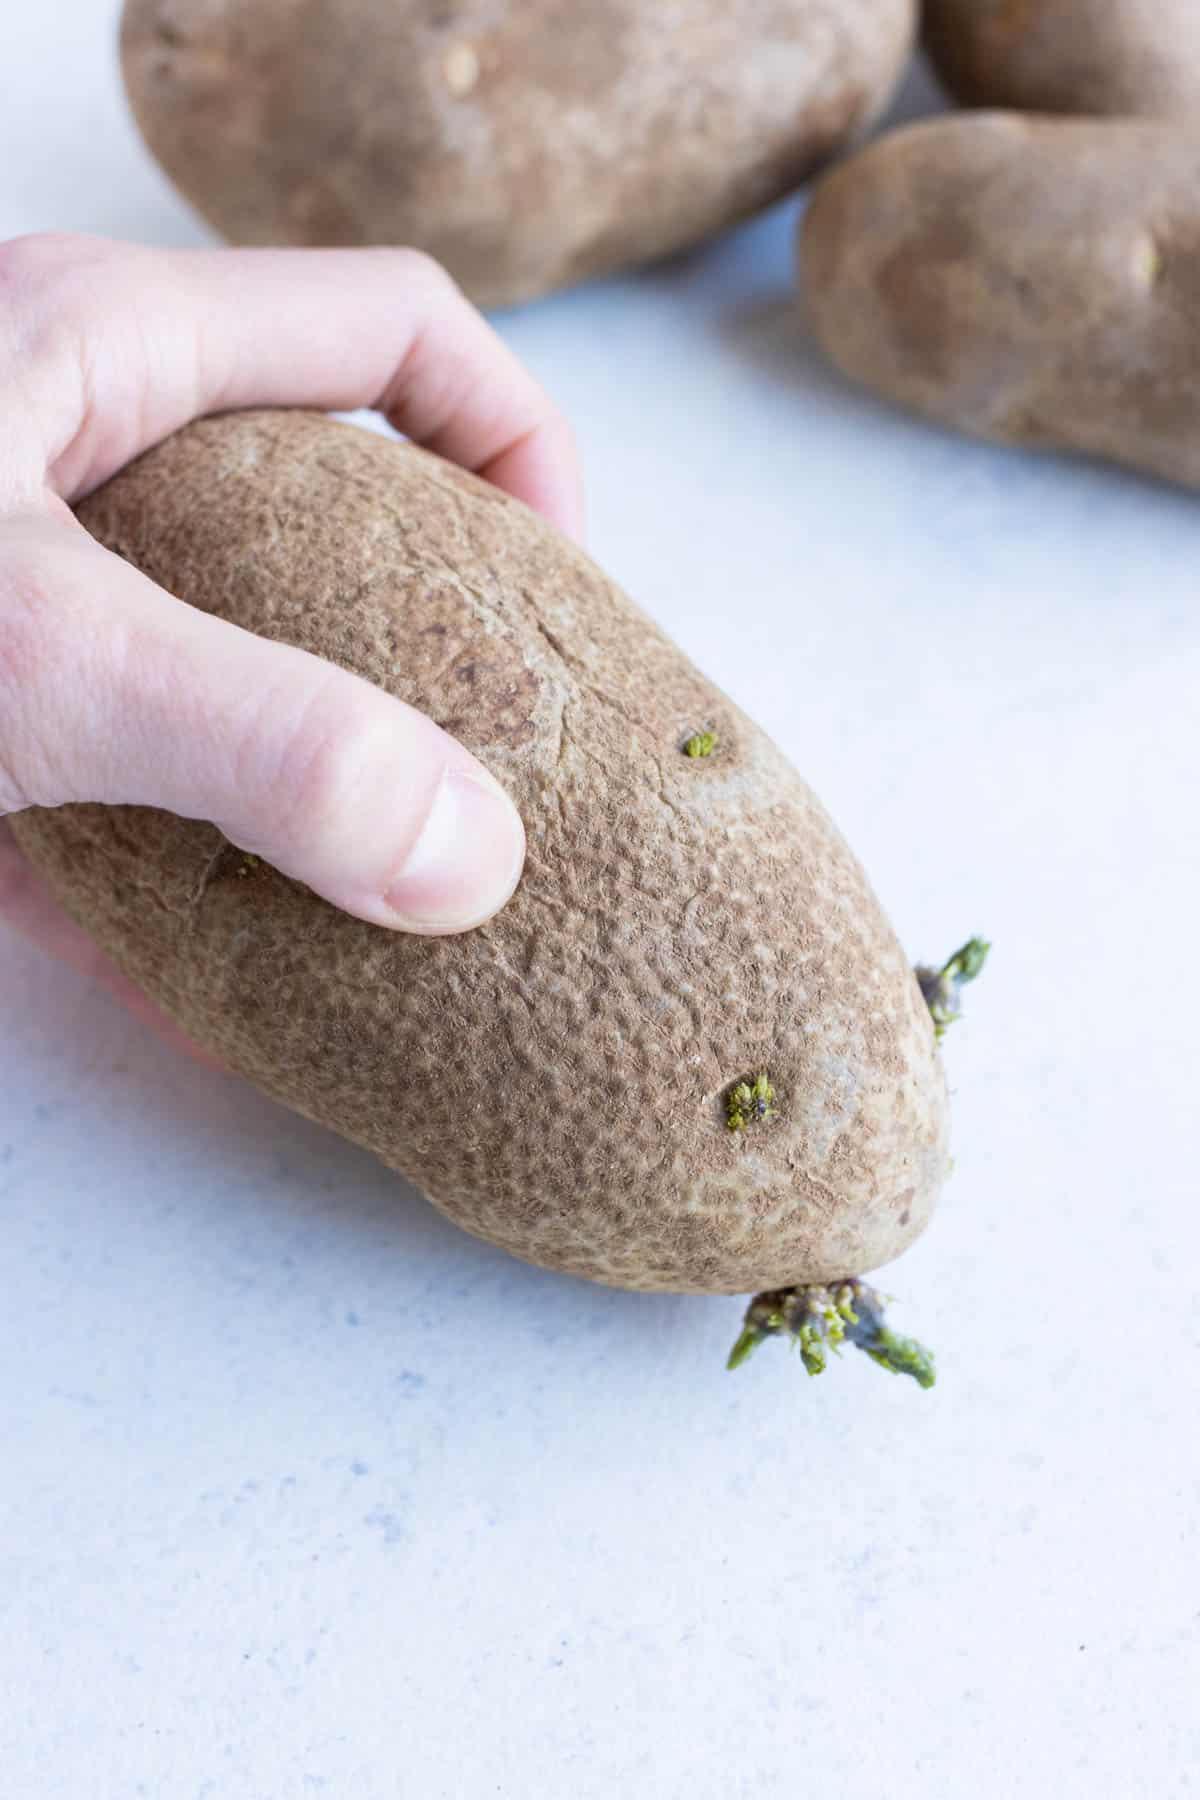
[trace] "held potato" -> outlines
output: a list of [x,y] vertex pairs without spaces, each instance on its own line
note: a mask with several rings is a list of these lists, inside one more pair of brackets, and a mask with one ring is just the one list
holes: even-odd
[[1200,141],[1162,123],[1029,119],[1010,114],[979,114],[932,121],[886,136],[821,182],[801,231],[800,261],[808,314],[821,346],[848,377],[918,413],[1001,443],[1087,452],[1187,485],[1200,486]]
[[1191,122],[1200,104],[1200,9],[1195,0],[925,0],[924,37],[932,62],[948,91],[966,105],[1069,114],[1173,117]]
[[778,1329],[784,1307],[810,1337],[832,1327],[888,1361],[874,1296],[851,1279],[897,1256],[925,1227],[947,1169],[947,1094],[933,1020],[953,1015],[961,967],[917,981],[858,864],[807,787],[775,748],[582,554],[519,504],[432,456],[313,414],[256,412],[197,422],[152,451],[82,504],[90,532],[192,604],[331,659],[427,711],[456,734],[508,785],[527,823],[528,865],[513,901],[484,928],[456,939],[403,936],[353,920],[226,841],[213,826],[146,809],[78,805],[19,814],[16,835],[73,913],[191,1035],[269,1094],[364,1146],[411,1179],[457,1224],[539,1265],[630,1288],[711,1293],[781,1288],[756,1334]]
[[127,0],[122,32],[123,67],[133,110],[147,143],[180,189],[223,235],[240,244],[411,244],[436,256],[480,304],[506,304],[690,245],[796,188],[819,163],[848,142],[881,108],[898,78],[915,33],[915,0],[697,0],[673,8],[650,0],[205,0]]

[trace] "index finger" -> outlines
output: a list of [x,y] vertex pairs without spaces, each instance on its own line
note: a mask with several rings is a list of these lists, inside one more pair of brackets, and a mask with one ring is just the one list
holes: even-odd
[[81,497],[135,456],[201,414],[261,405],[378,410],[403,434],[503,487],[575,536],[582,530],[582,507],[577,459],[571,429],[541,388],[439,265],[420,252],[402,249],[164,251],[73,237],[23,240],[30,281],[9,281],[7,293],[47,311],[60,310],[53,342],[61,344],[64,321],[79,353],[64,387],[54,382],[54,417],[46,445],[46,472],[55,491],[69,503]]

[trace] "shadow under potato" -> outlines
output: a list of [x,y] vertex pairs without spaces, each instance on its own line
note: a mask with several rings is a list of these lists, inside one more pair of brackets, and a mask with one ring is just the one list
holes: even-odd
[[769,376],[774,386],[821,397],[827,404],[853,408],[867,415],[888,409],[853,387],[827,362],[806,328],[802,301],[794,293],[735,305],[719,315],[715,328],[724,347],[758,374]]
[[[837,417],[839,434],[848,438],[885,427],[893,438],[892,453],[901,454],[906,437],[918,442],[923,456],[939,452],[960,471],[968,465],[993,472],[997,480],[1028,481],[1036,471],[1056,470],[1058,479],[1079,481],[1102,502],[1114,486],[1183,507],[1195,508],[1189,490],[1163,477],[1068,448],[999,444],[926,418],[878,396],[841,373],[821,351],[807,322],[803,294],[795,292],[731,307],[720,315],[714,328],[724,347],[778,390],[788,390]],[[807,424],[797,413],[797,434]]]
[[[312,1290],[327,1282],[348,1299],[348,1311],[380,1310],[419,1329],[433,1361],[448,1354],[450,1340],[479,1329],[482,1316],[494,1341],[498,1321],[511,1322],[512,1346],[495,1343],[496,1356],[520,1358],[519,1341],[553,1347],[597,1333],[641,1366],[691,1316],[698,1362],[718,1367],[738,1310],[731,1302],[702,1305],[695,1298],[614,1290],[528,1265],[451,1224],[417,1189],[365,1151],[262,1095],[239,1078],[199,1067],[126,1018],[113,999],[60,971],[63,1014],[41,1077],[38,1039],[46,1022],[45,983],[15,981],[6,999],[6,1023],[15,1042],[32,1041],[31,1084],[70,1094],[72,1111],[94,1106],[105,1114],[95,1140],[103,1198],[103,1236],[114,1245],[152,1235],[201,1235],[206,1252],[197,1259],[196,1286],[227,1284],[229,1268],[252,1246],[247,1290],[272,1287],[281,1269],[320,1271]],[[68,1240],[85,1194],[48,1184],[36,1196],[40,1232]],[[21,1173],[22,1147],[0,1143],[0,1193]],[[123,1046],[117,1057],[97,1053],[97,1037],[110,1043],[114,1032]],[[50,1124],[62,1109],[53,1099],[41,1105]],[[430,1337],[430,1311],[447,1342]],[[137,1181],[121,1179],[131,1166],[141,1171]]]

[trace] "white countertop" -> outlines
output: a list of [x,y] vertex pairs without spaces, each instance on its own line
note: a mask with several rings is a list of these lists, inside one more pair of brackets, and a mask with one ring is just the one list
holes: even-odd
[[[817,1382],[776,1345],[732,1377],[721,1366],[741,1313],[736,1302],[620,1295],[533,1271],[458,1233],[366,1157],[227,1080],[174,1060],[99,994],[0,932],[0,1786],[14,1800],[394,1800],[758,1799],[767,1793],[938,1800],[1193,1794],[1200,1779],[1200,1177],[1198,1173],[1200,501],[1121,473],[978,448],[907,421],[844,389],[807,345],[789,299],[791,207],[691,260],[533,307],[501,326],[574,415],[588,465],[594,552],[794,755],[862,855],[914,956],[933,958],[980,929],[997,949],[946,1049],[956,1094],[956,1174],[934,1227],[883,1283],[902,1300],[895,1319],[937,1347],[940,1385],[928,1395],[850,1356]],[[112,65],[113,0],[55,4],[6,16],[0,235],[50,225],[181,244],[203,236],[136,143]]]

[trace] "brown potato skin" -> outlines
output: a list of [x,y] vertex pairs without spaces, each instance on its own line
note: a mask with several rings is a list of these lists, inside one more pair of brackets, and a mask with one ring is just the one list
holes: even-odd
[[1192,487],[1200,485],[1200,141],[1162,123],[1041,119],[978,113],[924,123],[882,138],[821,181],[800,232],[801,279],[810,326],[829,357],[851,379],[918,414],[1000,443],[1086,452]]
[[413,245],[435,256],[481,305],[508,304],[694,244],[792,190],[871,121],[893,90],[915,38],[915,0],[691,0],[666,25],[661,0],[196,0],[127,0],[120,39],[124,74],[135,117],[150,148],[180,189],[223,235],[241,245]]
[[[427,454],[312,414],[249,413],[195,423],[141,459],[82,504],[79,517],[98,538],[192,604],[326,657],[429,712],[473,749],[515,796],[529,836],[527,869],[511,903],[486,927],[453,939],[404,936],[352,920],[266,865],[250,866],[213,826],[146,809],[72,806],[17,815],[16,836],[72,912],[188,1033],[271,1095],[365,1146],[412,1179],[456,1223],[535,1263],[631,1288],[740,1292],[863,1273],[899,1254],[925,1226],[947,1167],[947,1098],[930,1020],[907,961],[859,866],[811,793],[773,745],[581,553],[518,503]],[[724,1111],[730,1084],[763,1068],[776,1088],[777,1116],[732,1135]],[[680,746],[700,726],[720,738],[709,759],[690,759]]]
[[1195,0],[924,0],[923,42],[942,82],[952,97],[969,106],[1067,114],[1168,117],[1194,122],[1200,103],[1200,9]]

